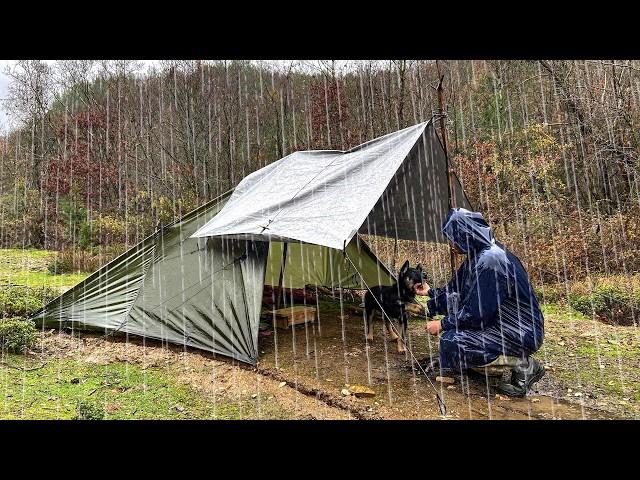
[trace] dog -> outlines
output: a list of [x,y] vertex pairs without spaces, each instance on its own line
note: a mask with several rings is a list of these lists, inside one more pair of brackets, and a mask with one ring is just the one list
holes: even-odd
[[[373,342],[373,319],[376,312],[382,315],[386,331],[390,340],[396,340],[398,353],[405,353],[406,332],[409,315],[405,304],[414,301],[416,293],[415,289],[417,285],[424,283],[424,272],[420,264],[411,269],[408,259],[400,269],[397,282],[392,286],[373,286],[365,295],[364,300],[365,310],[366,338],[368,342]],[[389,318],[399,320],[399,336],[394,332]],[[388,317],[382,313],[381,306]]]

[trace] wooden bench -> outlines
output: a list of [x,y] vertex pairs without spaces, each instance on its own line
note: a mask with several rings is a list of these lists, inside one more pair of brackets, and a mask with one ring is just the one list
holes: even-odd
[[274,327],[281,328],[289,328],[294,325],[315,322],[317,316],[315,307],[304,306],[300,305],[296,305],[272,311],[272,313],[274,320]]

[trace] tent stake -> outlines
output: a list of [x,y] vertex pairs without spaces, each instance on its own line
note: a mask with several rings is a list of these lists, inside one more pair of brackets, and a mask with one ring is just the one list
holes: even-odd
[[282,301],[284,296],[283,287],[284,273],[287,254],[288,247],[288,243],[284,241],[283,247],[283,251],[281,261],[281,267],[279,276],[278,287],[278,294],[276,304],[276,309],[280,309]]
[[[448,207],[450,211],[456,204],[455,197],[455,193],[452,182],[452,175],[453,173],[450,164],[448,152],[448,147],[446,126],[445,117],[445,109],[443,89],[443,84],[444,76],[441,72],[439,60],[436,60],[436,67],[439,80],[437,88],[438,101],[439,105],[439,119],[442,142],[445,156],[447,175],[448,197]],[[455,277],[455,253],[450,248],[450,265],[452,277]]]

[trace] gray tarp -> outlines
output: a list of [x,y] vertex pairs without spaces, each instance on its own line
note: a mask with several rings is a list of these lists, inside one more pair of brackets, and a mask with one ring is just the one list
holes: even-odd
[[[448,210],[446,163],[444,151],[431,122],[425,122],[376,139],[347,151],[301,151],[293,153],[253,173],[242,180],[221,212],[195,233],[194,237],[221,236],[265,241],[272,240],[297,241],[343,250],[357,232],[384,235],[412,240],[444,242],[439,227]],[[455,185],[458,206],[470,207],[456,178]]]
[[[441,232],[442,222],[448,212],[448,193],[445,152],[433,126],[429,123],[418,141],[414,145],[404,162],[400,165],[373,209],[359,229],[360,233],[410,240],[445,243],[445,239]],[[453,184],[456,206],[471,208],[459,181],[455,178]]]

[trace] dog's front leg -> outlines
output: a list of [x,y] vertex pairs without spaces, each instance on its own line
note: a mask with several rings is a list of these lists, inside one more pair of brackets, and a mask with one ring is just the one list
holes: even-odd
[[373,341],[373,319],[375,314],[375,310],[371,310],[373,311],[367,312],[365,313],[366,317],[366,339],[369,343]]
[[403,310],[399,320],[399,326],[400,334],[397,339],[398,353],[406,353],[406,347],[405,347],[407,335],[406,334],[407,330],[408,318],[408,314]]
[[384,319],[384,324],[388,335],[388,339],[391,341],[397,340],[399,336],[395,333],[392,322],[385,316]]

